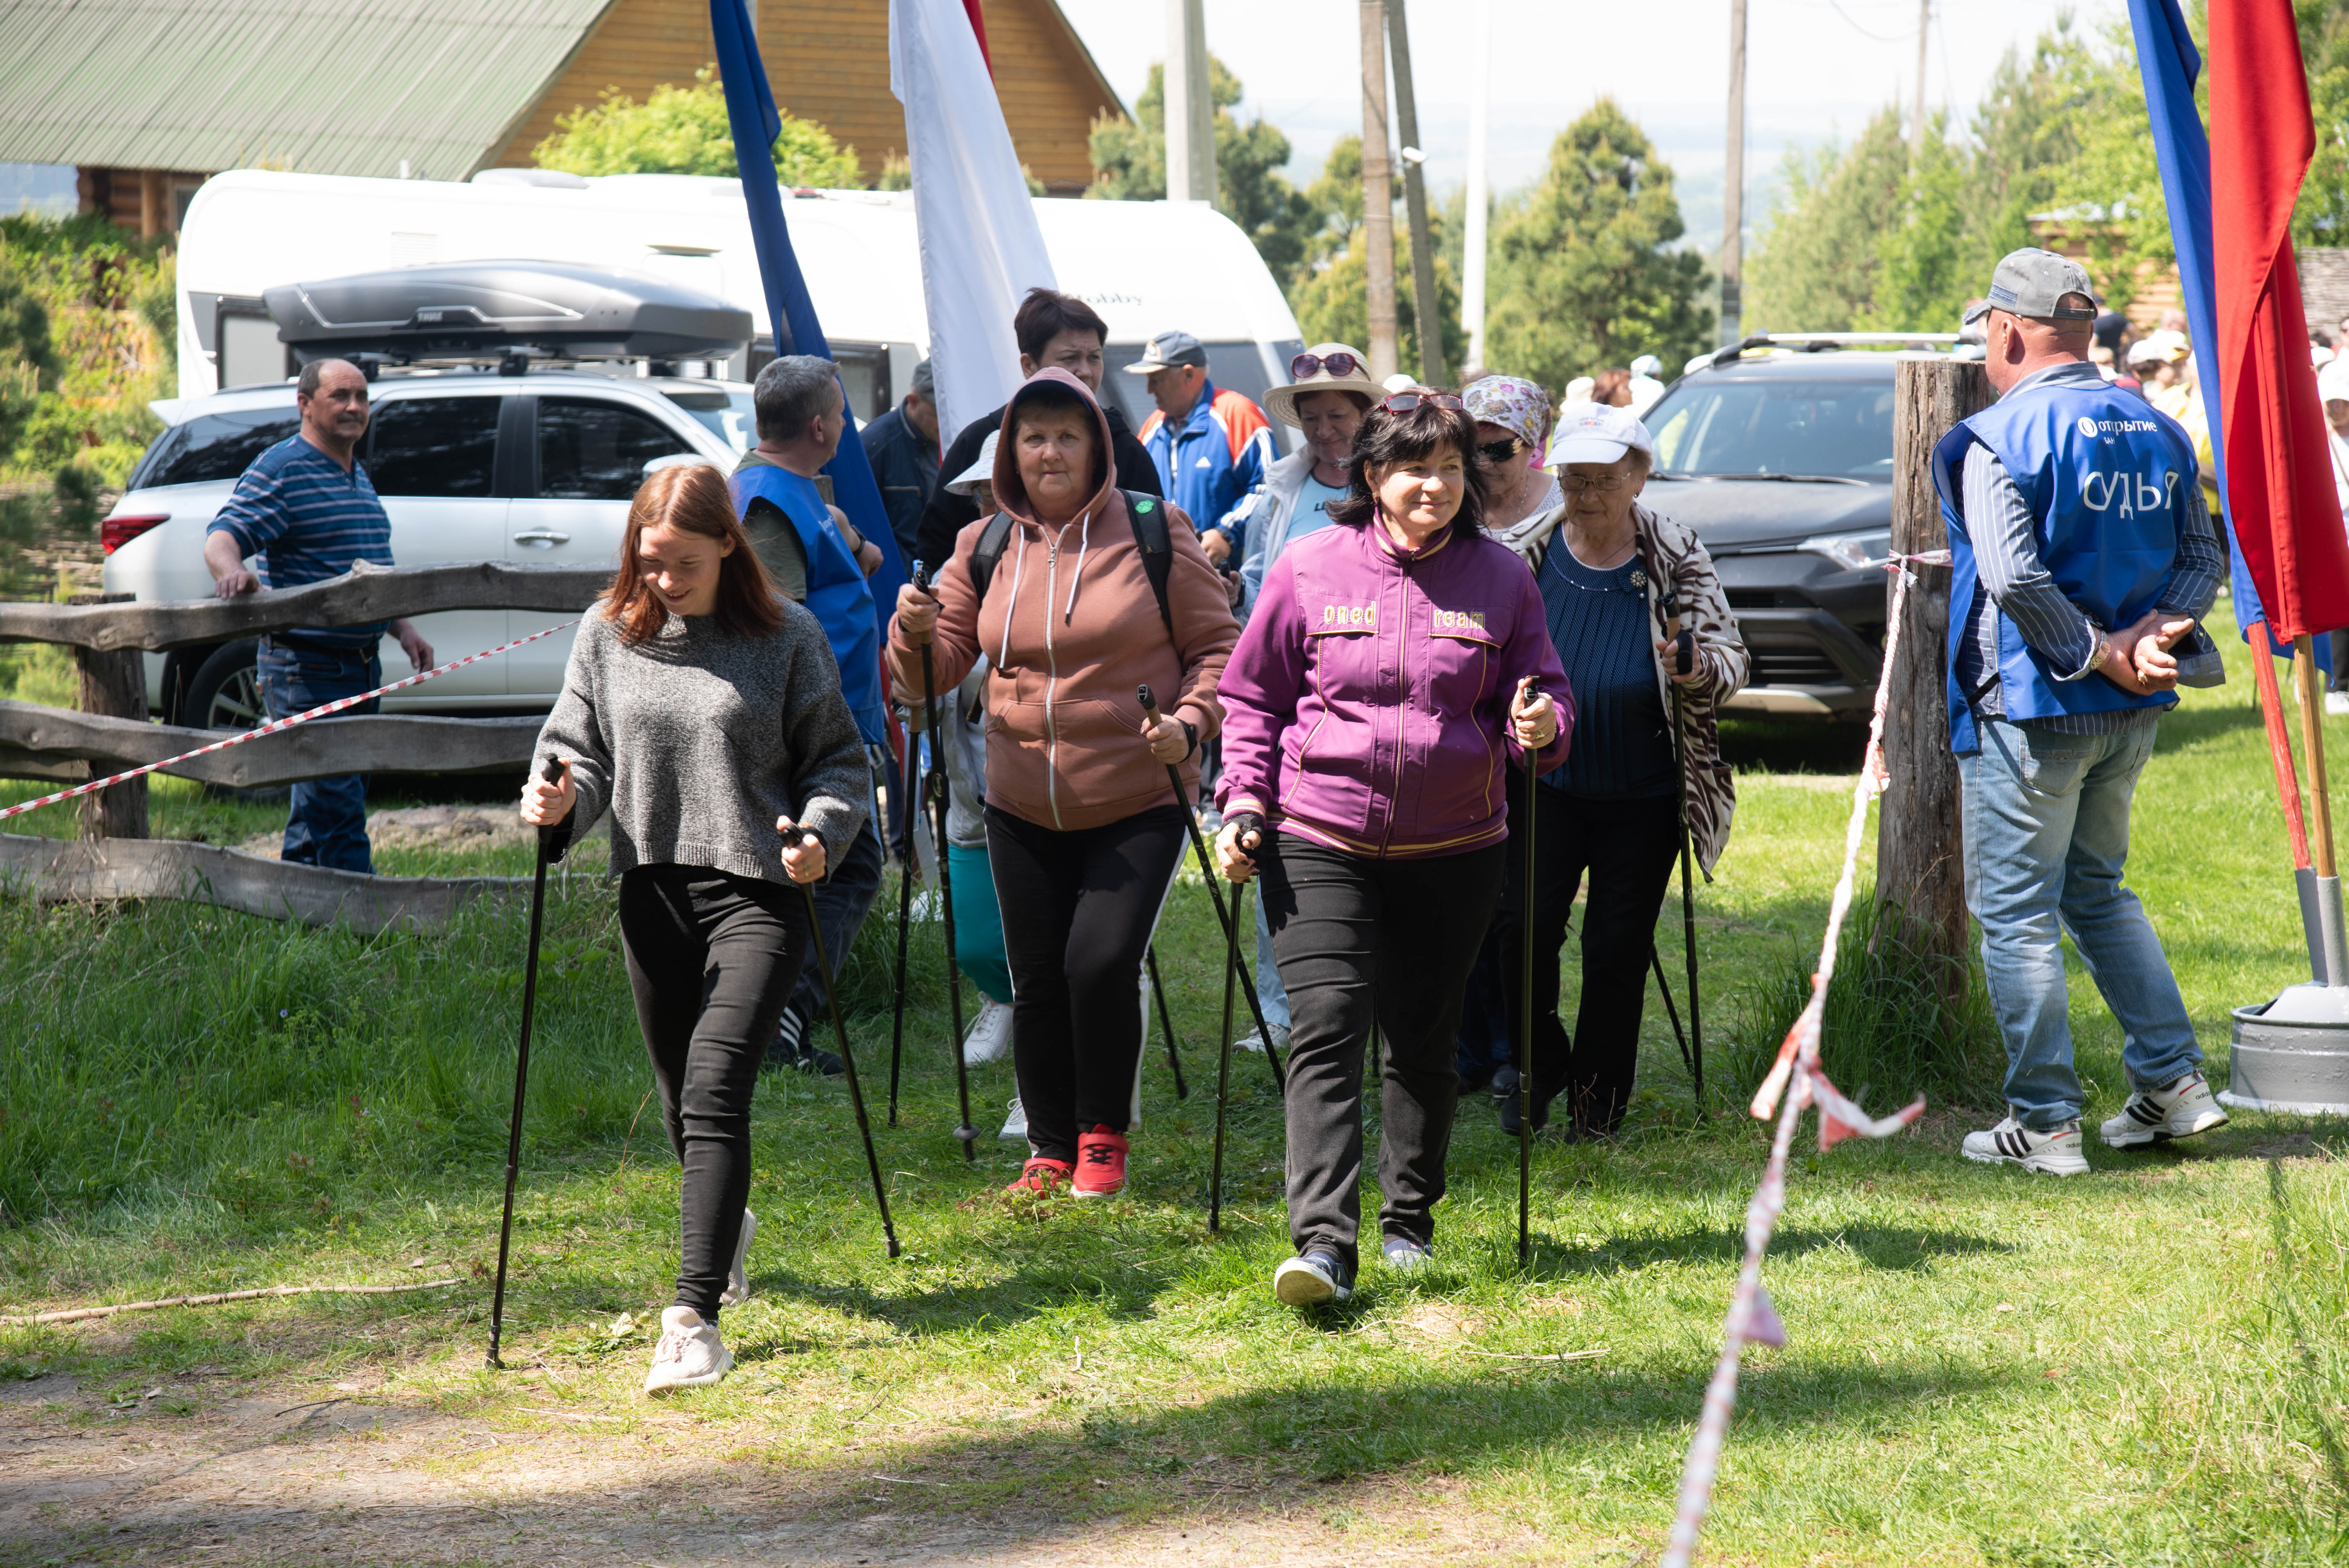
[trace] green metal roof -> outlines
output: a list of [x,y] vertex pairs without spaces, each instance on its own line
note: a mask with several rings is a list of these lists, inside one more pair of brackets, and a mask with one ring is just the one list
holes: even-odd
[[396,176],[404,160],[415,178],[466,179],[502,145],[561,72],[614,0],[0,0],[0,161],[215,171],[242,166],[347,175]]

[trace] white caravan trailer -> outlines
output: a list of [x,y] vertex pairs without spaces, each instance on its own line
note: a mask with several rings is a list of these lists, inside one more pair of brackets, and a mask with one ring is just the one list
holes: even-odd
[[[461,183],[236,170],[209,179],[193,198],[180,236],[178,267],[181,397],[188,399],[227,387],[282,379],[291,369],[261,298],[269,286],[416,263],[527,258],[620,266],[665,275],[750,310],[761,340],[771,343],[766,302],[738,181],[665,174],[587,178],[535,170],[495,170]],[[1206,204],[1036,199],[1034,208],[1061,288],[1086,299],[1109,323],[1112,367],[1133,361],[1147,338],[1171,329],[1189,331],[1206,346],[1214,381],[1259,400],[1301,347],[1299,328],[1269,272],[1238,227]],[[911,192],[825,191],[788,192],[783,208],[793,247],[860,418],[869,420],[895,405],[929,345]],[[1140,378],[1112,368],[1104,384],[1137,427],[1151,409]],[[759,347],[730,365],[677,368],[747,380],[769,350]]]

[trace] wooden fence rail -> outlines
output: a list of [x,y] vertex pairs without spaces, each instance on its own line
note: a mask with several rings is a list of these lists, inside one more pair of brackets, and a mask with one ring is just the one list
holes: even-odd
[[156,651],[222,642],[303,626],[335,626],[404,618],[441,611],[499,609],[575,614],[591,603],[610,581],[609,571],[484,562],[366,570],[297,588],[248,594],[239,598],[91,604],[0,602],[0,642],[45,642],[103,652],[128,649]]
[[[428,770],[439,774],[524,769],[543,721],[535,717],[475,719],[415,716],[368,716],[319,719],[164,769],[165,774],[226,788],[254,789],[355,772]],[[221,731],[144,722],[0,699],[0,776],[75,782],[174,757],[222,738]]]

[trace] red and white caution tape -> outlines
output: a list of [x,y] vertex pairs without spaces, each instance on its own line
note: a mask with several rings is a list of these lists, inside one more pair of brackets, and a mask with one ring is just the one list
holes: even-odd
[[236,734],[225,739],[170,758],[17,805],[0,810],[0,820],[97,791],[200,757],[243,744],[417,685],[453,670],[497,655],[580,624],[574,619],[495,647],[447,663],[365,693],[337,700]]
[[[1889,681],[1879,678],[1862,769],[1855,789],[1841,872],[1835,889],[1810,996],[1749,1109],[1756,1119],[1778,1118],[1764,1175],[1746,1211],[1745,1253],[1725,1321],[1723,1348],[1706,1390],[1700,1419],[1684,1463],[1675,1519],[1661,1568],[1690,1568],[1709,1506],[1736,1393],[1743,1349],[1751,1341],[1781,1347],[1787,1342],[1785,1326],[1761,1281],[1761,1265],[1785,1203],[1786,1161],[1802,1109],[1816,1103],[1820,1110],[1818,1139],[1822,1151],[1850,1136],[1883,1138],[1911,1125],[1926,1108],[1922,1098],[1889,1118],[1871,1118],[1833,1086],[1818,1069],[1820,1026],[1844,923],[1848,914],[1869,806],[1889,786],[1882,745]],[[1898,573],[1889,612],[1882,669],[1889,676],[1898,654],[1902,610],[1918,565],[1944,564],[1948,552],[1895,557],[1885,565]]]

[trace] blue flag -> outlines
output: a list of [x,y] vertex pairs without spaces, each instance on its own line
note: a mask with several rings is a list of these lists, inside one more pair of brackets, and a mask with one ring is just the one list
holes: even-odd
[[[2221,514],[2215,521],[2228,553],[2232,606],[2240,626],[2266,622],[2266,614],[2238,544],[2227,508],[2220,391],[2216,362],[2217,329],[2211,222],[2210,157],[2208,136],[2195,102],[2194,87],[2203,64],[2176,0],[2129,0],[2129,11],[2149,119],[2161,175],[2191,339],[2201,349],[2197,357],[2199,381],[2220,488]],[[2267,639],[2275,655],[2291,657],[2292,645],[2276,640],[2271,629]],[[2328,664],[2323,639],[2317,640],[2319,665]]]
[[[742,0],[711,0],[710,12],[718,64],[778,356],[797,353],[830,357],[827,342],[789,238],[771,150],[781,123]],[[869,580],[878,629],[885,644],[899,590],[908,577],[851,409],[838,451],[823,470],[833,481],[834,501],[883,555],[883,563]]]

